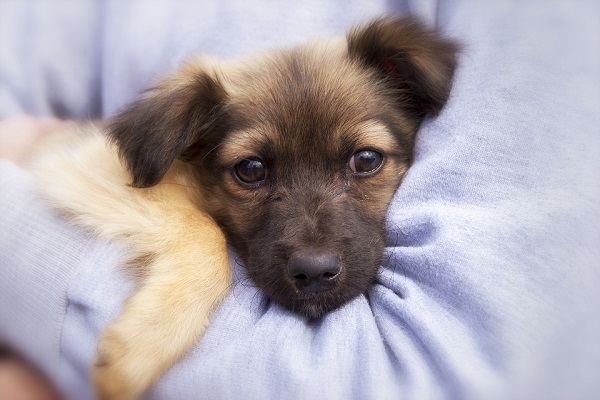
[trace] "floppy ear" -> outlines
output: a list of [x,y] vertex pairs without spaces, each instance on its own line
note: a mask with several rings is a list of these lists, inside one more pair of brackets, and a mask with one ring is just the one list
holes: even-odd
[[226,95],[221,85],[200,68],[188,65],[179,72],[161,81],[158,85],[146,92],[143,98],[128,106],[109,121],[108,128],[109,139],[117,145],[120,155],[128,167],[133,177],[132,186],[143,188],[157,184],[178,157],[192,156],[185,151],[192,147],[197,150],[201,141],[215,132],[219,123],[223,103]]
[[434,30],[426,28],[424,24],[412,17],[388,17],[376,20],[364,26],[360,26],[349,33],[347,37],[349,56],[369,68],[373,68],[376,72],[395,93],[401,106],[420,119],[428,113],[436,114],[440,112],[449,97],[453,75],[456,67],[458,47],[457,43],[443,37]]

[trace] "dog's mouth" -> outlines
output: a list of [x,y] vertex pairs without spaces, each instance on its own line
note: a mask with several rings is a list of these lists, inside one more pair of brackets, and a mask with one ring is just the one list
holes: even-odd
[[352,299],[342,295],[343,292],[334,288],[317,292],[305,292],[295,288],[285,296],[270,295],[271,300],[288,309],[294,312],[305,316],[309,318],[319,318],[338,308]]
[[364,264],[357,272],[358,266],[348,265],[342,261],[342,256],[335,253],[313,248],[309,248],[294,253],[284,262],[271,265],[267,268],[255,268],[256,264],[251,261],[247,264],[250,276],[266,294],[273,301],[287,309],[310,318],[319,318],[343,305],[368,290],[374,279],[378,265],[365,271]]
[[338,308],[348,301],[340,301],[333,296],[322,293],[320,294],[302,294],[294,300],[291,305],[286,307],[285,304],[278,302],[280,304],[296,313],[300,314],[312,319],[320,318],[332,311]]

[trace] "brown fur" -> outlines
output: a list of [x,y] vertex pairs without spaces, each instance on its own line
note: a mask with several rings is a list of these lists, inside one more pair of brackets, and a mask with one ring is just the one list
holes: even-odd
[[[93,378],[99,398],[127,399],[139,396],[202,335],[212,311],[227,293],[231,278],[223,232],[243,259],[252,278],[275,303],[310,317],[318,317],[346,303],[369,288],[382,261],[385,239],[384,222],[388,204],[410,163],[415,135],[425,114],[438,114],[448,98],[458,46],[410,18],[383,18],[349,32],[348,38],[319,41],[233,63],[196,58],[149,90],[141,100],[129,106],[103,126],[85,125],[59,141],[61,147],[47,146],[32,164],[47,196],[76,223],[106,239],[123,238],[132,246],[130,266],[141,276],[139,289],[128,301],[121,315],[104,331]],[[307,291],[297,281],[306,277],[289,273],[292,264],[304,266],[307,261],[326,260],[340,272],[327,275],[327,290]],[[264,180],[246,185],[235,175],[236,165],[246,159],[260,160],[268,171]],[[372,173],[353,173],[348,162],[363,150],[374,151],[384,160]]]

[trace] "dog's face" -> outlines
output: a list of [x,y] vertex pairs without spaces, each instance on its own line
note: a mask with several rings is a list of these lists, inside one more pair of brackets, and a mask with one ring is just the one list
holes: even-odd
[[112,121],[110,131],[133,175],[135,186],[144,187],[158,183],[177,157],[186,162],[202,189],[203,206],[220,224],[244,261],[251,277],[271,299],[290,309],[311,317],[318,317],[366,291],[372,283],[383,258],[385,239],[384,223],[388,205],[410,163],[415,134],[426,113],[438,114],[448,98],[455,62],[457,46],[411,19],[390,19],[378,20],[351,32],[345,41],[336,40],[317,42],[285,51],[274,52],[243,62],[221,64],[199,60],[188,64],[178,73],[166,79],[143,99],[125,110]]

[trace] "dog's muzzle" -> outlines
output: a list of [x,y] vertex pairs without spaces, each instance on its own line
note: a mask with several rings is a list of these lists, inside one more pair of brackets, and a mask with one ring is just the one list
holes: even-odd
[[334,287],[342,269],[340,259],[336,254],[317,248],[308,248],[293,253],[288,262],[288,273],[290,278],[299,291],[306,293],[312,293],[328,291]]

